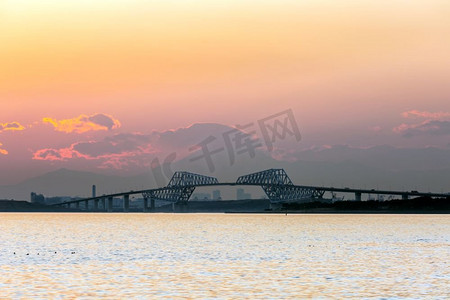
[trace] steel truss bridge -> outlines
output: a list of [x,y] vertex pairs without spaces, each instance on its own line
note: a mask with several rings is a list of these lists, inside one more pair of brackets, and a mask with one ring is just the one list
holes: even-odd
[[226,182],[220,183],[217,178],[183,171],[175,172],[169,183],[165,187],[135,191],[131,191],[75,200],[67,201],[55,204],[53,206],[73,207],[79,209],[83,208],[86,210],[100,211],[100,208],[104,211],[112,212],[113,206],[113,198],[123,197],[123,211],[128,213],[130,195],[142,194],[144,200],[143,211],[155,210],[155,200],[162,200],[178,204],[187,204],[196,187],[221,186],[258,186],[262,188],[269,199],[271,204],[279,204],[297,202],[303,202],[320,201],[326,192],[335,193],[349,193],[354,194],[356,201],[361,201],[362,194],[386,195],[399,196],[405,201],[410,197],[426,196],[433,197],[449,197],[449,194],[439,193],[426,193],[414,191],[393,191],[373,189],[358,189],[295,185],[283,169],[269,169],[263,171],[241,176],[234,182]]

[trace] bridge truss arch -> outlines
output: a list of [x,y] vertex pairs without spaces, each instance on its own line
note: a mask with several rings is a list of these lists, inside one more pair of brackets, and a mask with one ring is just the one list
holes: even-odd
[[176,171],[166,187],[146,191],[142,193],[144,199],[162,200],[174,202],[187,202],[191,196],[197,186],[214,185],[219,183],[217,178],[194,173],[187,172],[183,171]]
[[237,179],[236,184],[249,185],[260,185],[268,197],[271,203],[279,203],[303,201],[310,201],[315,198],[322,198],[324,193],[325,192],[312,187],[295,186],[287,174],[284,169],[269,169],[266,170],[241,176]]

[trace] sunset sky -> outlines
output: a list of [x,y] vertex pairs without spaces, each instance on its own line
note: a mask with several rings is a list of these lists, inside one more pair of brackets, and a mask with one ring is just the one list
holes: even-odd
[[[367,147],[386,144],[398,147],[450,147],[450,4],[449,0],[371,1],[296,0],[258,1],[241,0],[217,1],[196,0],[162,1],[111,0],[97,1],[0,0],[0,164],[2,172],[0,184],[9,184],[60,166],[73,159],[74,143],[111,143],[121,133],[140,137],[137,148],[114,153],[115,158],[125,159],[144,153],[162,153],[166,149],[158,149],[148,137],[152,133],[188,127],[196,123],[217,123],[231,126],[247,124],[291,108],[302,133],[302,141],[292,146],[301,149],[341,144],[357,147]],[[80,157],[76,158],[92,162],[92,170],[102,171],[109,166],[95,164],[96,158],[106,155],[101,153]]]

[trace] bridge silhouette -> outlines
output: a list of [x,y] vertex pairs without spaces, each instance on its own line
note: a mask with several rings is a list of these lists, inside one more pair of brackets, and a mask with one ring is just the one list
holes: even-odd
[[363,194],[367,194],[401,196],[402,200],[406,200],[410,197],[429,196],[427,197],[448,197],[450,194],[438,193],[426,193],[415,191],[395,191],[372,189],[339,188],[331,187],[295,185],[283,169],[270,169],[241,176],[234,182],[219,182],[217,178],[209,176],[182,171],[175,172],[168,184],[164,187],[151,189],[124,192],[81,199],[67,201],[58,203],[52,205],[71,208],[73,204],[75,208],[89,210],[89,202],[94,203],[91,206],[93,211],[99,211],[100,207],[103,211],[112,212],[114,198],[123,197],[123,211],[128,213],[130,204],[130,195],[141,194],[144,200],[143,207],[144,212],[155,210],[155,200],[161,200],[171,202],[174,204],[187,204],[196,187],[221,186],[257,186],[261,187],[269,199],[271,205],[278,205],[286,203],[320,201],[326,192],[337,193],[337,192],[354,194],[356,201],[361,201]]

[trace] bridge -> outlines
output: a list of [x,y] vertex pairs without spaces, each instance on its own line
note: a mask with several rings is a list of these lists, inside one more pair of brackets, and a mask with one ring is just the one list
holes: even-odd
[[269,199],[271,204],[277,205],[285,203],[320,201],[326,192],[335,193],[350,193],[354,195],[356,201],[361,201],[363,194],[385,195],[400,196],[404,201],[411,197],[419,197],[421,196],[449,198],[449,194],[439,193],[427,193],[415,191],[395,191],[372,189],[365,189],[343,188],[295,185],[283,169],[270,169],[241,176],[234,182],[226,182],[220,183],[217,178],[183,171],[176,171],[166,187],[135,191],[131,191],[118,193],[62,202],[52,205],[72,208],[90,210],[112,212],[114,198],[121,197],[123,200],[123,211],[128,213],[130,204],[130,195],[142,195],[144,200],[143,207],[144,212],[155,210],[155,200],[162,200],[178,204],[187,204],[196,187],[219,186],[257,186],[261,187]]

